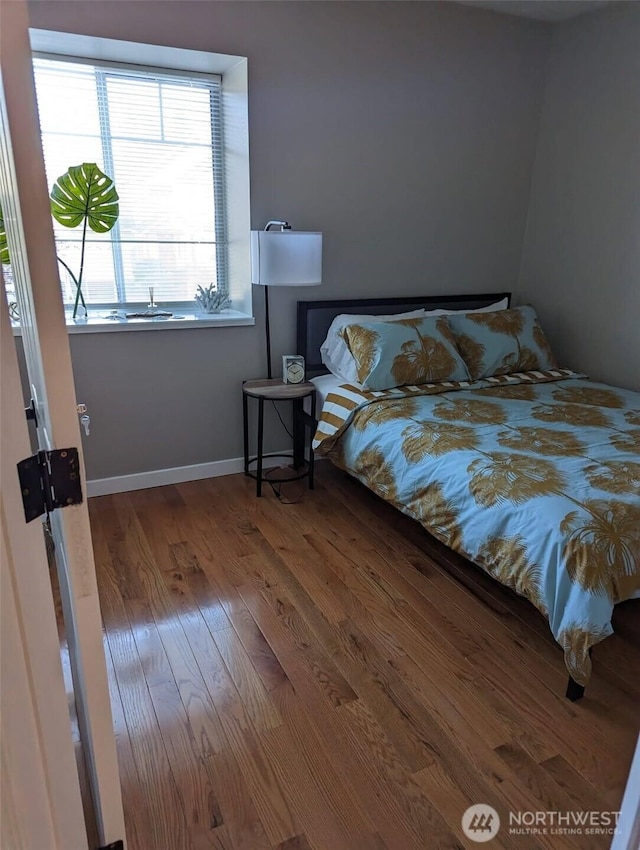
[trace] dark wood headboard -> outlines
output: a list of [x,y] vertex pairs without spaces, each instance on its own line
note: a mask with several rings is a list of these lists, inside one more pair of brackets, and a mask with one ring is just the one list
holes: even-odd
[[431,310],[435,309],[470,310],[488,306],[505,298],[510,300],[511,294],[507,292],[500,293],[435,296],[423,296],[337,300],[301,301],[297,302],[297,353],[304,356],[307,376],[311,377],[328,372],[321,360],[320,348],[335,317],[343,313],[385,315],[423,308]]

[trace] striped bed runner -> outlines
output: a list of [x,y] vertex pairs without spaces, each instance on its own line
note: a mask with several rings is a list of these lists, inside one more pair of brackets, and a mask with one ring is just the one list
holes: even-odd
[[491,377],[474,382],[466,381],[450,381],[398,387],[392,389],[377,391],[369,390],[350,384],[341,385],[337,390],[328,394],[323,407],[313,442],[314,451],[329,438],[337,437],[347,424],[356,410],[374,401],[381,400],[397,400],[413,396],[420,396],[469,389],[479,389],[490,386],[525,383],[541,383],[561,380],[569,378],[583,378],[587,376],[568,369],[521,372]]

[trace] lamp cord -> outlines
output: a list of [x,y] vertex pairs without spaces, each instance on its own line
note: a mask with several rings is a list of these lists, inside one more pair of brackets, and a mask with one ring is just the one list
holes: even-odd
[[303,501],[304,489],[302,481],[292,482],[287,483],[294,483],[298,489],[298,496],[294,499],[284,499],[281,492],[282,483],[277,480],[278,479],[273,480],[269,478],[269,472],[274,470],[270,470],[265,473],[264,479],[270,486],[277,499],[284,505],[300,504]]
[[[277,479],[273,480],[269,478],[269,472],[274,473],[278,470],[276,469],[266,471],[263,479],[269,484],[275,496],[282,504],[286,505],[297,504],[301,503],[303,499],[304,489],[301,482],[296,482],[299,488],[297,497],[294,499],[284,499],[281,490],[282,484]],[[283,428],[289,437],[293,440],[293,435],[284,421],[275,401],[270,400]]]
[[288,428],[284,421],[275,401],[272,400],[271,402],[276,413],[279,419],[282,426],[286,432],[289,437],[293,440],[293,435]]

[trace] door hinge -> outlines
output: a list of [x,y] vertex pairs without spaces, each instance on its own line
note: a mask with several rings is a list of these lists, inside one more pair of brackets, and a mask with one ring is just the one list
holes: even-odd
[[25,415],[27,420],[29,421],[33,420],[37,428],[38,424],[38,420],[35,400],[31,397],[29,406],[25,408]]
[[116,841],[102,846],[96,849],[98,850],[124,850],[124,845],[123,840],[118,840]]
[[41,450],[37,454],[20,461],[17,466],[26,521],[29,522],[45,513],[48,514],[55,509],[82,503],[83,499],[81,484],[78,452],[77,447],[47,451]]

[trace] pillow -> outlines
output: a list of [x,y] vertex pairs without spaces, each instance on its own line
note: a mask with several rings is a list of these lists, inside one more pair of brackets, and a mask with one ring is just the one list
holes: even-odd
[[398,314],[378,316],[341,314],[334,319],[329,328],[327,335],[320,349],[322,362],[332,373],[348,383],[358,383],[356,364],[345,340],[342,335],[342,331],[345,325],[355,322],[371,323],[376,322],[387,322],[405,318],[423,317],[426,312],[422,309]]
[[505,310],[509,308],[509,298],[505,297],[499,301],[489,305],[471,310],[463,309],[454,310],[448,309],[437,309],[429,311],[425,311],[426,316],[434,315],[435,316],[443,315],[450,316],[448,315],[491,312]]
[[545,335],[539,323],[534,309],[530,305],[517,308],[496,312],[454,315],[448,317],[457,348],[465,361],[473,380],[520,371],[555,369],[557,364]]
[[334,374],[346,382],[351,383],[358,383],[356,363],[341,332],[345,325],[355,322],[385,322],[420,316],[428,316],[451,315],[457,313],[482,312],[508,309],[508,297],[491,305],[471,311],[438,309],[429,311],[421,309],[399,314],[377,316],[341,314],[334,319],[329,328],[327,336],[320,349],[322,363]]
[[368,389],[382,390],[404,385],[416,385],[432,382],[468,379],[468,372],[464,362],[452,342],[447,317],[418,317],[390,322],[366,322],[346,325],[342,331],[356,364],[358,381]]

